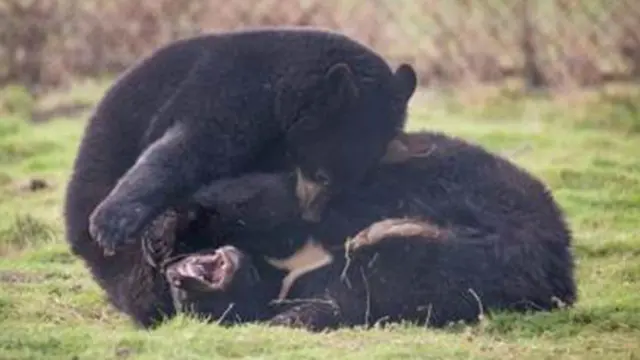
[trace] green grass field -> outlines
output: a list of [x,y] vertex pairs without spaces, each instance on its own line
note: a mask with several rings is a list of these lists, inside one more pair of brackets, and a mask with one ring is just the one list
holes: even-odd
[[[502,152],[547,182],[566,213],[575,236],[579,301],[572,310],[530,315],[499,314],[476,326],[436,330],[406,325],[374,330],[345,330],[324,334],[311,334],[301,331],[267,328],[254,325],[226,329],[180,317],[152,332],[135,330],[130,323],[108,306],[80,262],[70,255],[63,239],[61,211],[61,199],[86,115],[54,119],[38,124],[30,124],[19,115],[0,115],[0,359],[212,359],[235,358],[270,359],[580,359],[640,359],[640,110],[640,95],[629,101],[615,95],[587,104],[564,106],[541,99],[499,101],[481,110],[467,108],[450,101],[429,101],[416,98],[412,105],[410,127],[442,130],[480,143],[493,150]],[[105,87],[86,85],[67,95],[52,94],[42,104],[98,98]],[[34,180],[45,180],[49,187],[35,191],[28,186]]]

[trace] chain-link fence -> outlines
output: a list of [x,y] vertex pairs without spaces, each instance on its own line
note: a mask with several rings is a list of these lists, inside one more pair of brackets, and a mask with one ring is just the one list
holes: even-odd
[[16,81],[30,86],[59,84],[77,76],[92,76],[120,71],[140,57],[160,45],[175,39],[208,31],[279,25],[319,26],[343,32],[367,44],[382,54],[392,63],[409,62],[419,71],[421,85],[457,86],[478,83],[516,81],[539,87],[597,86],[610,81],[640,80],[640,1],[634,0],[272,0],[150,0],[146,1],[114,0],[103,2],[96,0],[3,0],[0,4],[0,82]]

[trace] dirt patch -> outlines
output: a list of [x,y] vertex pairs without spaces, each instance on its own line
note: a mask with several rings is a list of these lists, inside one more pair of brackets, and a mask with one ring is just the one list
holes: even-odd
[[44,281],[46,277],[43,275],[22,272],[10,271],[0,271],[0,283],[7,283],[11,284],[24,283],[32,283]]
[[52,184],[48,181],[42,178],[32,178],[23,182],[18,185],[19,190],[25,192],[35,192],[47,189],[52,187]]
[[130,357],[130,356],[134,354],[134,350],[130,348],[124,347],[120,347],[116,349],[115,354],[118,359],[126,359]]

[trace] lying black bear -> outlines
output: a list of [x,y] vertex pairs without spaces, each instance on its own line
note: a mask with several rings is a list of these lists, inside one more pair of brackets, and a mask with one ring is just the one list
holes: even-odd
[[[141,289],[140,298],[149,297],[148,304],[129,303],[130,294],[121,293],[138,270],[135,266],[140,256],[135,240],[153,218],[171,206],[178,206],[203,184],[251,171],[281,171],[298,169],[297,196],[306,218],[317,218],[329,196],[357,183],[383,154],[388,143],[403,126],[407,103],[415,88],[415,74],[409,65],[401,65],[394,74],[381,57],[365,47],[341,35],[322,31],[265,29],[202,36],[176,42],[160,49],[122,75],[98,104],[85,130],[67,189],[64,209],[67,238],[73,252],[85,261],[98,283],[105,289],[113,303],[145,325],[150,325],[163,313],[172,314],[172,305]],[[149,274],[146,280],[153,293],[164,293],[165,288],[155,281],[157,274]],[[121,256],[110,256],[118,247],[122,250]]]
[[[336,252],[336,261],[325,271],[336,280],[322,282],[307,279],[303,280],[306,290],[297,292],[300,298],[286,301],[294,304],[283,312],[273,305],[269,296],[281,284],[273,278],[266,280],[261,277],[255,259],[235,247],[227,245],[217,249],[190,254],[167,266],[166,272],[176,306],[180,310],[212,319],[222,324],[261,320],[268,320],[270,324],[303,327],[312,330],[321,330],[338,326],[369,325],[382,322],[410,321],[431,326],[441,326],[453,321],[474,321],[487,311],[498,309],[524,310],[529,309],[541,310],[534,301],[539,299],[535,285],[524,285],[520,293],[522,303],[510,302],[509,297],[519,290],[507,288],[515,283],[530,280],[523,277],[523,272],[507,273],[495,253],[495,247],[501,239],[478,236],[466,229],[445,229],[426,222],[408,219],[388,219],[374,224],[347,242],[347,262]],[[563,304],[562,299],[556,298],[557,304]]]
[[[367,183],[330,202],[326,218],[318,224],[300,224],[286,208],[295,208],[295,194],[291,191],[294,182],[288,175],[270,174],[247,175],[220,189],[213,186],[198,193],[195,198],[207,207],[242,220],[220,245],[232,245],[241,252],[220,248],[217,257],[185,253],[185,260],[168,264],[168,274],[180,305],[203,315],[221,316],[235,303],[230,320],[270,319],[271,323],[303,326],[309,329],[321,329],[391,320],[427,321],[435,327],[457,320],[473,321],[483,312],[500,309],[523,310],[547,310],[574,303],[576,296],[569,231],[552,197],[540,182],[507,161],[466,142],[439,134],[419,133],[407,135],[404,144],[411,155],[395,159],[398,163],[380,165]],[[289,300],[302,299],[300,303],[275,313],[264,299],[275,299],[280,287]],[[288,277],[263,276],[264,263],[289,271]],[[233,229],[232,224],[218,225],[210,229],[213,235],[217,229]],[[354,240],[347,242],[348,256],[344,256],[345,239],[359,233]],[[246,254],[243,261],[234,260],[234,254]],[[247,315],[241,312],[246,308],[253,309]],[[224,205],[244,203],[243,207]],[[241,278],[230,280],[231,273]]]

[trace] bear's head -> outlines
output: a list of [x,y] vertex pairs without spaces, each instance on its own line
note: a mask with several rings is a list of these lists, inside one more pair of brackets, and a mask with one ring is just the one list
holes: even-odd
[[192,253],[166,266],[164,271],[177,310],[183,312],[201,317],[206,317],[221,324],[229,324],[259,320],[267,316],[269,302],[266,295],[268,292],[263,290],[264,285],[251,257],[235,247],[227,245],[219,248]]
[[[276,115],[293,118],[286,137],[288,154],[296,168],[297,176],[296,191],[303,220],[319,221],[328,201],[334,196],[361,182],[369,171],[373,169],[384,155],[389,144],[403,129],[409,100],[414,93],[417,83],[415,71],[410,65],[400,65],[396,71],[374,76],[356,75],[347,63],[339,63],[330,67],[328,71],[314,81],[312,85],[303,90],[282,88],[276,106]],[[286,105],[297,104],[294,109]],[[285,115],[284,108],[291,112]]]

